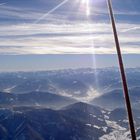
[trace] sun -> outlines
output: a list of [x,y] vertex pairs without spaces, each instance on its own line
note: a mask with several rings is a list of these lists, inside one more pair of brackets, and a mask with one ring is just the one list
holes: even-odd
[[90,14],[90,5],[89,0],[83,0],[81,1],[82,5],[86,6],[86,15],[89,16]]

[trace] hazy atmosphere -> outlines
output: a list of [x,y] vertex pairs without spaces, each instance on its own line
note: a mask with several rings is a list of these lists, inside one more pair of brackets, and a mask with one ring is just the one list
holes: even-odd
[[[140,0],[0,0],[0,140],[136,140],[140,140]],[[116,24],[125,70],[123,68],[121,57],[118,64],[116,45],[119,51],[119,46],[117,40],[117,34],[115,37],[117,46],[115,42],[112,28],[113,22],[113,13],[115,18]],[[120,63],[121,69],[118,68]],[[116,33],[114,28],[114,34]]]
[[[1,72],[12,71],[31,71],[50,70],[67,69],[72,68],[70,69],[85,68],[92,68],[96,69],[97,68],[114,67],[118,67],[118,64],[117,55],[109,54],[99,54],[101,55],[95,54],[97,55],[91,54],[57,54],[49,55],[45,54],[47,55],[0,55],[0,70]],[[140,61],[140,55],[138,54],[126,54],[124,55],[123,56],[126,69],[127,68],[131,68],[140,67],[139,59]]]
[[[58,0],[53,0],[49,1],[43,0],[6,0],[0,0],[0,33],[1,31],[0,40],[0,71],[31,70],[43,70],[65,68],[94,67],[108,67],[117,66],[116,55],[115,57],[116,52],[112,32],[110,21],[108,13],[106,1],[104,0],[90,0],[87,2],[83,0],[64,0],[66,1]],[[124,54],[125,63],[126,67],[139,67],[140,65],[138,61],[140,52],[140,25],[139,27],[140,19],[140,4],[139,0],[113,0],[113,5],[115,13],[122,52]],[[47,54],[56,54],[54,55],[49,55]],[[82,55],[84,54],[91,54],[89,55]],[[81,55],[75,55],[77,54],[83,54]]]

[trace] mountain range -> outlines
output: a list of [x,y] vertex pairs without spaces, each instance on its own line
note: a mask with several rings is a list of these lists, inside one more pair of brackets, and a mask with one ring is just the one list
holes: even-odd
[[[114,140],[119,138],[123,140],[130,139],[128,128],[128,123],[125,110],[121,109],[118,109],[111,111],[106,110],[99,107],[80,102],[72,104],[58,110],[54,110],[40,107],[15,107],[7,109],[0,108],[0,138],[6,140],[14,139],[15,140],[62,140],[60,139],[67,140],[100,140],[110,139],[114,138]],[[121,111],[122,115],[115,115],[120,113]],[[140,119],[138,119],[137,122],[140,123]]]
[[[118,140],[131,140],[124,98],[119,70],[116,68],[93,69],[89,68],[85,69],[80,69],[73,69],[49,71],[29,72],[22,72],[0,73],[0,139],[3,140],[70,140]],[[133,111],[138,139],[140,138],[140,112],[139,108],[140,102],[140,68],[135,68],[131,69],[126,69],[127,81],[128,81],[129,91]]]

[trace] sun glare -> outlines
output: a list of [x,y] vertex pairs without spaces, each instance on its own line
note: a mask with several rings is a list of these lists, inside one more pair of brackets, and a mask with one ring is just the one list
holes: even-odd
[[90,14],[90,9],[89,0],[82,0],[82,5],[86,6],[86,15],[89,16]]

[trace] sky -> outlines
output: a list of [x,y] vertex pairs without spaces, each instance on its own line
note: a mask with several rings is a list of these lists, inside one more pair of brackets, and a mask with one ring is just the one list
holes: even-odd
[[[60,55],[54,54],[49,54],[47,55],[0,55],[0,72],[23,71],[38,71],[53,70],[66,69],[73,68],[71,69],[84,68],[95,68],[93,69],[99,68],[118,67],[118,63],[116,55],[112,54],[98,54],[94,55],[90,54],[58,54]],[[133,54],[129,55],[125,54],[123,56],[125,64],[125,68],[134,68],[138,67],[139,69],[139,65],[140,55]]]
[[[39,70],[82,67],[106,67],[117,66],[116,51],[107,7],[106,0],[36,0],[0,0],[0,67],[0,71],[30,70]],[[140,53],[140,0],[112,0],[121,47],[122,52],[124,56],[124,60],[126,67],[140,67],[140,65],[138,61]]]

